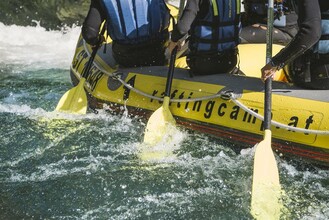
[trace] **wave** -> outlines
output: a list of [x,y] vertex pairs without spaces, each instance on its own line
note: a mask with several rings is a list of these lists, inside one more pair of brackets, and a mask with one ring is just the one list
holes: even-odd
[[69,69],[74,53],[76,44],[81,28],[82,27],[76,26],[59,30],[50,30],[48,31],[37,22],[35,27],[31,26],[5,25],[0,22],[0,29],[4,34],[0,34],[0,62],[1,66],[6,65],[14,65],[23,66],[24,68],[43,69],[57,68],[62,69]]
[[74,53],[75,47],[81,28],[81,24],[89,9],[90,0],[32,0],[28,1],[14,0],[9,1],[2,1],[0,9],[0,29],[2,34],[0,36],[0,68],[2,69],[14,65],[20,69],[49,69],[54,68],[65,69],[69,69]]

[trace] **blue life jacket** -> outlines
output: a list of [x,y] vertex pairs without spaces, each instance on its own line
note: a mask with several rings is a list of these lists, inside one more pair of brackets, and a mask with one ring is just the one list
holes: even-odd
[[322,12],[321,13],[321,27],[322,31],[320,40],[319,41],[314,47],[313,49],[315,53],[324,54],[329,54],[329,9],[328,11]]
[[240,15],[240,9],[241,5],[240,0],[209,0],[209,9],[207,14],[203,18],[199,17],[196,18],[191,27],[190,34],[191,35],[190,40],[189,46],[191,51],[200,53],[205,52],[222,52],[231,50],[235,50],[239,42],[239,34],[241,30]]
[[168,29],[170,21],[170,15],[169,10],[164,0],[102,0],[107,16],[107,30],[112,40],[124,44],[138,44],[154,40],[164,40],[168,35]]

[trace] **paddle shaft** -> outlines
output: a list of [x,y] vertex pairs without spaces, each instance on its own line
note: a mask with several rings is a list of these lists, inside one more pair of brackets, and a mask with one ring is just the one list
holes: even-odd
[[[266,43],[267,41],[266,48],[266,63],[268,63],[271,61],[272,55],[273,34],[273,19],[274,21],[273,7],[274,3],[273,0],[269,0],[268,3],[268,13],[267,20],[268,18],[267,27],[268,29],[266,33]],[[265,84],[265,92],[264,113],[264,129],[266,130],[270,130],[271,124],[271,116],[272,96],[272,77],[270,77],[266,79]]]
[[[175,120],[171,113],[169,108],[170,100],[170,94],[174,71],[176,55],[178,47],[177,46],[172,50],[171,54],[168,71],[165,91],[162,106],[155,111],[150,117],[146,126],[144,137],[144,143],[148,145],[154,146],[162,140],[164,135],[165,135],[173,129],[171,127],[175,125]],[[155,156],[151,153],[151,158]],[[150,158],[148,155],[145,159],[146,158]]]
[[[266,219],[280,219],[282,204],[280,200],[281,194],[281,189],[278,169],[273,151],[272,150],[271,145],[272,133],[270,129],[271,125],[271,108],[272,78],[270,77],[265,81],[264,114],[264,139],[257,145],[255,153],[252,190],[251,201],[251,213],[255,219],[259,220]],[[268,16],[266,38],[266,63],[270,62],[272,53],[272,42],[273,20],[273,0],[269,0],[268,9]]]
[[86,66],[84,69],[82,76],[83,78],[87,78],[89,75],[90,70],[93,62],[98,50],[99,46],[97,44],[95,47],[94,45],[92,52],[91,57],[90,57]]
[[170,95],[172,83],[173,77],[175,66],[175,61],[178,48],[177,45],[173,50],[171,54],[170,60],[168,73],[167,78],[166,85],[165,96],[169,97]]
[[93,63],[93,62],[98,50],[102,43],[102,37],[104,34],[106,27],[106,23],[104,23],[100,34],[99,36],[100,38],[96,45],[93,48],[91,56],[89,59],[87,64],[83,72],[82,77],[86,79],[89,76],[91,67]]

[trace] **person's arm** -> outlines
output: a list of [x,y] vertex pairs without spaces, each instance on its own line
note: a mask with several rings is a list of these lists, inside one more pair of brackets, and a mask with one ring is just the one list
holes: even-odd
[[100,27],[102,23],[105,19],[105,13],[102,9],[100,0],[91,0],[91,3],[87,16],[84,21],[82,28],[82,35],[86,42],[91,45],[95,45],[98,43],[99,39],[99,35]]
[[181,50],[182,44],[179,40],[185,36],[188,32],[189,30],[200,9],[200,5],[202,4],[202,0],[188,0],[184,9],[182,15],[178,21],[171,34],[171,40],[168,46],[169,53],[171,54],[172,50],[177,46],[178,46],[178,51]]
[[262,68],[262,79],[264,80],[269,77],[273,77],[275,71],[281,68],[285,65],[304,53],[309,49],[316,43],[318,42],[321,36],[321,17],[320,8],[317,0],[298,0],[298,14],[299,30],[295,37],[291,41],[291,42],[276,55],[272,59],[270,63],[266,65]]
[[191,25],[196,17],[200,9],[200,6],[201,0],[188,0],[184,9],[182,15],[178,21],[172,32],[171,39],[174,42],[176,42],[187,34],[190,29]]

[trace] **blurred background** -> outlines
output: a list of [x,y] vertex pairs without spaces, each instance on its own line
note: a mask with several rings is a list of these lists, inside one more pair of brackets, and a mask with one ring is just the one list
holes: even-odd
[[21,26],[36,26],[38,22],[42,27],[49,29],[57,30],[63,28],[63,26],[81,25],[85,16],[86,16],[89,8],[90,0],[22,0],[12,0],[8,1],[2,0],[0,2],[0,22],[6,25],[10,25],[15,24]]

